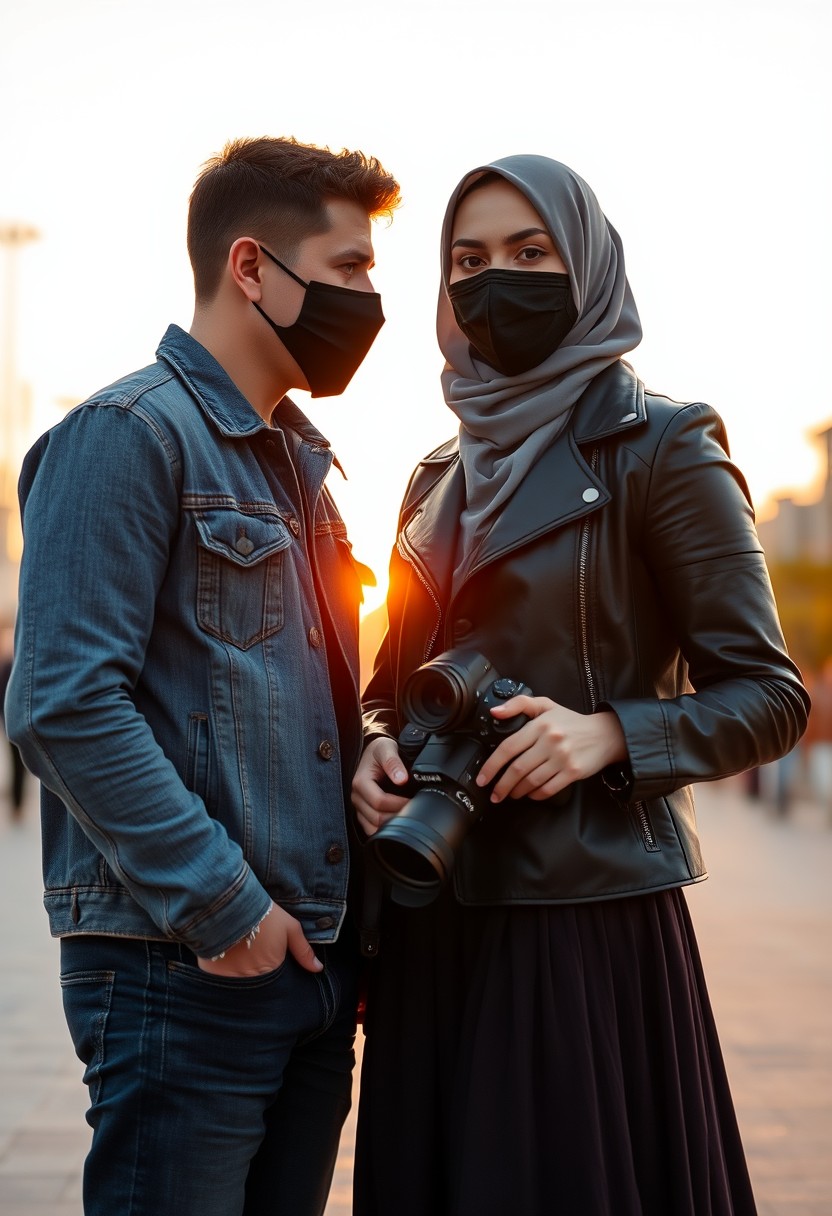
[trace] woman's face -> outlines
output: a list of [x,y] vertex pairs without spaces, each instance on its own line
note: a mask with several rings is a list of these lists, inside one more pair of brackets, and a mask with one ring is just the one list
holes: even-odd
[[527,198],[515,187],[507,181],[500,179],[474,190],[463,198],[456,210],[452,229],[450,283],[474,276],[487,269],[507,269],[566,273],[567,269],[543,221]]

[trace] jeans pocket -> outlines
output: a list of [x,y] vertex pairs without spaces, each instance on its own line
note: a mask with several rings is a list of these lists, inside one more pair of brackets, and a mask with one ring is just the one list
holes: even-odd
[[172,1042],[193,1036],[207,1056],[212,1052],[235,1052],[242,1041],[251,1036],[265,1042],[276,1026],[291,1025],[297,1017],[303,1017],[305,987],[298,977],[299,967],[293,967],[288,959],[272,972],[246,977],[217,976],[189,963],[167,958],[165,964],[168,1032]]
[[104,1064],[105,1032],[112,999],[115,972],[107,970],[89,970],[63,973],[60,978],[65,1016],[77,1056],[85,1064],[84,1083],[88,1086],[92,1107],[99,1100],[101,1085],[101,1070]]
[[216,996],[220,999],[225,995],[230,994],[268,992],[283,978],[288,969],[289,954],[279,966],[271,971],[249,976],[224,976],[205,971],[197,966],[175,960],[168,960],[167,965],[168,974],[173,979],[192,986],[193,991],[203,990],[208,995]]
[[286,550],[291,546],[293,538],[284,521],[278,515],[249,515],[228,507],[199,510],[195,515],[198,543],[197,616],[200,627],[207,633],[244,651],[283,628],[283,563]]

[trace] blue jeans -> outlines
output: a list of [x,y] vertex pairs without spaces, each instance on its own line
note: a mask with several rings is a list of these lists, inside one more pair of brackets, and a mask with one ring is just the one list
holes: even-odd
[[275,972],[251,978],[225,979],[202,972],[187,949],[173,944],[98,936],[66,937],[61,941],[61,979],[66,1017],[77,1054],[84,1064],[91,1102],[87,1117],[94,1134],[84,1173],[84,1213],[93,1216],[320,1216],[326,1205],[342,1126],[351,1105],[358,953],[347,931],[336,944],[315,947],[326,968],[319,976],[303,970],[290,955]]

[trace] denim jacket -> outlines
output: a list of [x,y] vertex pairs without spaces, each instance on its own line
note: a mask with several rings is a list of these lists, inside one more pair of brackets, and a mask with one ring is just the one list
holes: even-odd
[[361,748],[357,636],[360,578],[343,523],[323,482],[334,458],[326,441],[287,398],[266,425],[205,348],[174,325],[159,346],[156,363],[95,394],[39,440],[24,461],[20,489],[25,539],[14,665],[7,701],[7,731],[42,784],[45,901],[53,934],[97,933],[181,941],[203,957],[217,954],[251,932],[274,900],[299,919],[310,941],[334,941],[345,913],[349,862],[345,789]]

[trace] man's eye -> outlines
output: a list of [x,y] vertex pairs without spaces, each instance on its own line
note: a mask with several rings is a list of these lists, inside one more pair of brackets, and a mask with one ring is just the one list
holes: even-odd
[[349,264],[344,264],[341,268],[347,275],[351,277],[357,267],[357,263],[347,263]]

